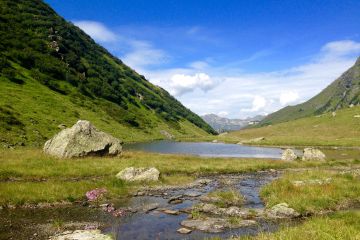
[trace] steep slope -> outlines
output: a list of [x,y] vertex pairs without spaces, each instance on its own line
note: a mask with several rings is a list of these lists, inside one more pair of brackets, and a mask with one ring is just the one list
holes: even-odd
[[197,136],[216,132],[198,116],[185,107],[167,92],[159,87],[153,85],[142,76],[135,72],[94,42],[91,38],[78,28],[57,15],[51,8],[40,0],[1,0],[0,6],[0,143],[40,144],[58,130],[56,126],[62,123],[70,125],[80,118],[87,119],[94,122],[98,127],[111,132],[115,135],[129,141],[162,138],[161,131],[165,130],[176,136]]
[[309,116],[318,115],[322,113],[333,111],[346,107],[352,104],[356,105],[360,103],[360,56],[354,65],[320,93],[306,102],[295,106],[289,106],[269,115],[263,120],[261,121],[260,126],[278,123]]
[[209,125],[219,133],[228,131],[232,131],[239,130],[248,126],[253,122],[262,120],[265,117],[260,115],[251,118],[241,119],[232,119],[221,117],[215,114],[206,114],[208,115],[201,116]]

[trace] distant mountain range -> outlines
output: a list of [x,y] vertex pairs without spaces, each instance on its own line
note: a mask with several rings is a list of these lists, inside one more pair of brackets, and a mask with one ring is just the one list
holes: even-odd
[[317,95],[306,102],[293,106],[288,106],[280,110],[269,115],[260,122],[259,126],[268,125],[297,119],[310,116],[318,115],[354,105],[360,105],[360,56],[354,65],[333,82],[321,92]]
[[248,126],[257,124],[266,116],[258,115],[254,117],[250,117],[245,119],[231,119],[223,117],[221,117],[215,114],[208,114],[206,115],[201,116],[205,122],[206,122],[214,129],[219,133],[225,132],[228,131],[232,131],[239,130]]

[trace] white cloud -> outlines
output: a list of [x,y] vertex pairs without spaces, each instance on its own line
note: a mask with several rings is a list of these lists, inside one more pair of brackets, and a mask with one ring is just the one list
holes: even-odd
[[118,36],[106,27],[106,26],[99,22],[93,21],[89,21],[83,20],[85,21],[75,21],[74,24],[80,28],[89,35],[95,40],[101,42],[113,42],[117,40]]
[[230,114],[228,112],[224,111],[220,111],[220,113],[219,111],[217,115],[221,117],[226,117]]
[[358,42],[353,41],[349,40],[343,40],[341,41],[336,41],[330,42],[326,44],[322,47],[322,51],[329,55],[342,56],[349,54],[355,53],[360,51],[360,43]]
[[[222,79],[211,86],[211,90],[206,92],[198,91],[194,80],[182,82],[182,78],[178,77],[175,85],[171,76],[178,75],[182,75],[194,77],[197,70],[195,67],[202,64],[191,64],[189,68],[157,70],[156,72],[148,71],[146,76],[150,76],[150,81],[160,85],[172,93],[174,93],[174,87],[178,89],[176,93],[179,100],[196,113],[217,113],[223,111],[228,112],[230,118],[242,118],[259,114],[273,112],[288,104],[296,104],[307,100],[317,94],[328,85],[341,75],[346,70],[353,65],[360,51],[358,47],[359,42],[338,41],[325,44],[307,63],[287,69],[269,72],[247,73],[236,68],[230,65],[206,66],[206,75],[211,75],[211,79]],[[343,50],[340,46],[344,46]]]
[[289,90],[291,91],[282,92],[280,95],[279,100],[281,105],[284,106],[290,103],[292,103],[299,99],[299,95],[298,92],[294,91]]
[[265,98],[261,96],[257,95],[253,97],[252,106],[252,107],[247,109],[247,108],[241,110],[241,111],[246,112],[258,112],[264,108],[267,104],[267,102]]
[[167,61],[168,57],[164,50],[154,48],[151,44],[145,41],[131,41],[130,43],[132,47],[131,51],[121,58],[125,64],[126,64],[140,72],[144,67],[154,65],[161,64]]
[[177,96],[181,95],[187,92],[194,91],[195,89],[199,89],[205,91],[209,90],[215,86],[215,82],[210,78],[210,76],[204,73],[197,73],[193,75],[177,74],[173,75],[170,80],[170,85],[169,83],[171,93]]

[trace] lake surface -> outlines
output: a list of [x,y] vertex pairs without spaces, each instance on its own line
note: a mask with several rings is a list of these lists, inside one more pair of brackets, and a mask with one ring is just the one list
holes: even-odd
[[161,153],[172,154],[185,154],[201,156],[208,157],[223,157],[246,158],[262,158],[281,159],[282,150],[280,148],[247,146],[235,144],[216,143],[202,142],[186,142],[164,141],[153,141],[155,142],[140,143],[126,144],[124,147],[125,150],[131,150],[140,151]]

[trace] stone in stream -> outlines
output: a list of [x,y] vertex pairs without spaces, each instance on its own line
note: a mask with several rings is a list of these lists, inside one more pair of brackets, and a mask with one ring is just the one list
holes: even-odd
[[99,156],[110,155],[114,156],[119,155],[122,151],[122,142],[118,139],[114,137],[95,128],[89,121],[83,120],[79,120],[76,124],[69,128],[64,129],[57,134],[52,138],[46,142],[43,149],[46,154],[52,155],[61,158],[83,157],[91,155],[92,156]]
[[162,211],[165,213],[171,215],[178,215],[179,213],[179,211],[177,210],[166,209]]
[[239,217],[244,219],[256,217],[259,217],[263,215],[263,210],[261,209],[244,209],[234,206],[233,206],[226,208],[220,208],[213,204],[206,203],[204,204],[200,204],[196,205],[195,209],[201,212],[209,214],[234,217]]
[[195,191],[186,191],[184,194],[184,196],[189,197],[197,197],[201,195],[202,193]]
[[295,218],[300,216],[300,214],[292,208],[289,207],[287,203],[281,203],[272,207],[267,213],[268,217],[273,218]]
[[136,181],[158,181],[159,179],[160,174],[159,170],[153,167],[151,168],[140,168],[128,167],[121,171],[116,175],[116,178],[131,182]]
[[112,240],[112,237],[108,235],[102,234],[100,230],[77,230],[75,231],[66,231],[62,233],[56,235],[49,238],[51,240]]
[[305,147],[304,152],[302,159],[304,161],[325,161],[325,157],[326,157],[324,153],[318,149],[312,148],[306,148]]
[[295,153],[292,149],[287,149],[283,151],[281,158],[281,160],[288,161],[292,161],[296,160],[298,156]]
[[192,230],[185,228],[181,228],[176,231],[179,233],[184,234],[188,234],[192,232]]
[[147,213],[158,208],[159,206],[159,204],[157,203],[150,203],[152,204],[148,204],[142,207],[142,210]]
[[184,220],[180,224],[184,227],[198,230],[212,233],[216,233],[223,232],[225,229],[228,223],[225,219],[217,218],[209,218],[205,219],[198,219],[192,220],[194,219]]
[[182,197],[184,196],[182,195],[176,195],[178,196],[171,197],[168,201],[169,204],[178,204],[183,202]]
[[212,233],[218,233],[222,232],[227,228],[237,228],[250,226],[256,224],[256,221],[252,220],[241,220],[236,223],[232,223],[227,220],[228,219],[218,218],[207,218],[203,219],[196,219],[182,220],[181,225],[187,228],[189,228],[207,232]]

